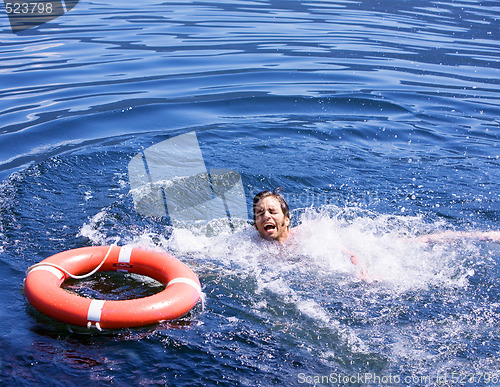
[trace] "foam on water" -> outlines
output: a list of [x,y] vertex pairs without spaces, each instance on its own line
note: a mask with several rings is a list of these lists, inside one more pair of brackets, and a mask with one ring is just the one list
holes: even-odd
[[[385,286],[403,291],[422,288],[432,284],[463,286],[470,271],[460,265],[467,256],[478,255],[477,246],[461,239],[447,243],[427,244],[412,238],[418,235],[440,231],[446,226],[443,222],[428,223],[420,216],[403,216],[379,214],[355,206],[341,208],[330,205],[322,208],[296,211],[299,226],[293,228],[292,237],[283,245],[261,239],[255,229],[245,221],[239,221],[236,230],[231,231],[223,219],[198,224],[188,228],[173,228],[165,225],[163,233],[146,229],[121,230],[120,242],[148,248],[162,248],[178,256],[196,257],[199,263],[208,262],[215,263],[230,270],[237,267],[241,270],[261,272],[263,268],[274,271],[276,275],[287,273],[290,268],[307,270],[307,275],[341,274],[346,278],[356,279],[356,267],[351,264],[348,256],[343,250],[344,246],[357,255],[370,274],[371,279]],[[80,236],[86,237],[94,244],[107,244],[117,240],[116,236],[108,236],[111,209],[102,209],[80,228]]]
[[[343,250],[344,245],[359,257],[374,279],[404,289],[420,288],[435,283],[445,283],[463,286],[464,277],[453,268],[461,257],[475,253],[474,244],[459,240],[449,244],[426,244],[411,238],[417,234],[441,230],[443,223],[426,224],[422,217],[400,216],[377,214],[356,208],[337,208],[330,206],[315,211],[311,210],[305,211],[300,217],[300,225],[294,229],[293,237],[282,245],[261,240],[256,231],[249,225],[243,226],[234,233],[224,232],[207,236],[205,227],[200,227],[196,230],[184,229],[173,229],[170,236],[162,242],[163,247],[180,255],[197,255],[206,259],[225,265],[237,264],[246,268],[257,268],[271,261],[277,271],[286,271],[292,265],[324,273],[346,273],[350,276],[354,274],[355,268],[349,261],[349,257]],[[210,226],[212,231],[217,228],[217,221]]]

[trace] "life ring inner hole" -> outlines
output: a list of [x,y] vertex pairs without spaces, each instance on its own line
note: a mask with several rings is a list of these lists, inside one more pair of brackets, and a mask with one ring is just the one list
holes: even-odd
[[165,286],[161,283],[150,277],[134,273],[128,273],[109,271],[105,271],[96,273],[90,277],[82,280],[68,279],[60,286],[65,290],[83,297],[95,299],[108,300],[127,300],[151,296],[164,290]]

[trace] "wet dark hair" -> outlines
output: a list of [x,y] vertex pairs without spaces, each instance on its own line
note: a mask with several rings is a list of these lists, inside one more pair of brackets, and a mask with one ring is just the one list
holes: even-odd
[[266,190],[260,192],[256,194],[253,200],[253,213],[254,225],[256,220],[255,211],[259,201],[267,197],[271,196],[276,198],[279,202],[283,213],[286,218],[290,219],[289,207],[285,199],[281,193],[282,187],[277,187],[272,191]]

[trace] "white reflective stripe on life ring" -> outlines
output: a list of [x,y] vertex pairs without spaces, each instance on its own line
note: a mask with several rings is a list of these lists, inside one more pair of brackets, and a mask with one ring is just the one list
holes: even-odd
[[[118,263],[125,264],[130,264],[132,249],[133,251],[133,247],[129,246],[124,246],[120,248],[118,259]],[[117,268],[116,270],[117,272],[121,272],[128,273],[129,272],[127,268]]]
[[51,265],[47,264],[39,264],[41,265],[35,267],[28,272],[31,272],[40,270],[44,270],[49,272],[55,275],[59,280],[63,279],[65,275],[62,271]]
[[130,263],[131,255],[133,248],[134,247],[128,246],[124,246],[120,248],[120,250],[118,260],[118,262],[123,263]]
[[88,321],[96,322],[100,322],[102,309],[104,305],[105,301],[106,300],[100,300],[92,299],[88,309],[87,318]]
[[178,283],[184,283],[190,285],[196,289],[198,293],[201,293],[201,288],[199,284],[193,280],[189,278],[182,277],[178,277],[168,282],[167,287],[173,284]]

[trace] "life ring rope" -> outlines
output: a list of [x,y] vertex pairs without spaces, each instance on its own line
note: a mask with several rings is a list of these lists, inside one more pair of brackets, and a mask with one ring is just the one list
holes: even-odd
[[57,269],[73,279],[84,279],[89,277],[96,273],[103,265],[109,256],[111,252],[112,248],[116,246],[116,244],[111,244],[107,252],[102,260],[97,267],[90,272],[82,275],[76,275],[72,274],[65,269],[59,265],[53,263],[47,262],[41,262],[33,265],[28,268],[26,272],[27,276],[33,270],[45,267],[52,267]]

